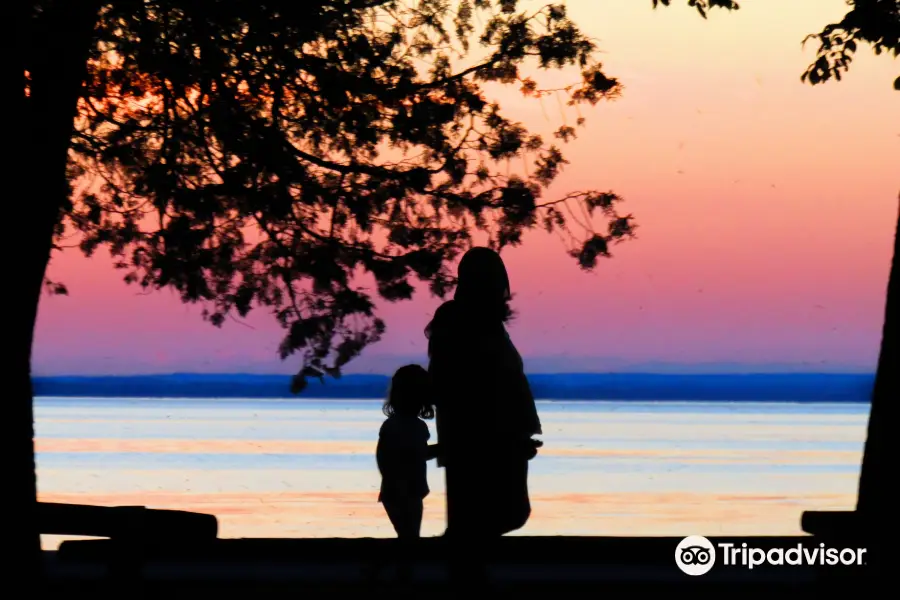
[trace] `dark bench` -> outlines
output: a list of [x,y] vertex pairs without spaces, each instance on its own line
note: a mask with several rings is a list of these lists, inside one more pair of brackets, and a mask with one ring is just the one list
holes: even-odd
[[838,570],[828,567],[823,568],[821,576],[826,579],[834,580],[857,579],[864,578],[872,581],[887,572],[880,569],[883,552],[880,543],[884,536],[886,526],[870,518],[864,513],[857,511],[805,511],[801,517],[801,529],[811,535],[813,539],[833,548],[866,548],[866,568],[862,570]]
[[214,515],[171,510],[149,509],[143,506],[123,506],[111,507],[40,502],[38,506],[38,521],[41,534],[72,535],[119,539],[147,540],[152,539],[166,539],[170,541],[187,540],[214,540],[218,534],[218,522]]

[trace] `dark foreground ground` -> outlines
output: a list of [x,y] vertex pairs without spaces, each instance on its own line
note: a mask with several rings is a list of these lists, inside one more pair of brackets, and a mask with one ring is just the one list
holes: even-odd
[[[218,539],[201,543],[161,544],[140,547],[107,540],[65,542],[58,551],[45,553],[49,586],[46,596],[61,594],[66,597],[115,598],[157,597],[201,599],[227,597],[265,598],[306,597],[388,598],[413,596],[427,598],[461,597],[490,585],[493,597],[546,595],[555,598],[605,594],[616,588],[651,585],[699,593],[705,591],[720,593],[723,586],[745,592],[775,589],[795,597],[814,591],[831,595],[839,586],[860,590],[870,588],[871,566],[769,566],[723,565],[721,554],[709,574],[691,577],[680,572],[674,560],[675,548],[682,538],[505,537],[492,548],[473,548],[464,555],[470,560],[486,554],[486,579],[453,587],[449,578],[449,547],[443,538],[423,538],[412,549],[407,581],[398,580],[398,541],[390,539]],[[805,537],[710,538],[714,545],[725,541],[763,549],[819,546],[821,540]]]

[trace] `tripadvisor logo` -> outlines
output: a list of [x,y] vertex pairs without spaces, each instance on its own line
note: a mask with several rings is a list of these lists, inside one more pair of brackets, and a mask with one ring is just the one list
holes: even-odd
[[721,543],[717,545],[722,550],[723,564],[745,566],[749,569],[762,565],[784,566],[782,565],[795,566],[805,565],[812,566],[835,566],[840,565],[849,566],[853,565],[860,566],[865,564],[866,548],[838,548],[828,547],[823,543],[813,546],[804,546],[801,542],[789,548],[773,548],[766,550],[759,548],[749,547],[746,542],[739,545],[731,543]]
[[688,536],[679,543],[675,551],[675,561],[680,570],[687,575],[696,576],[705,574],[711,570],[715,563],[716,551],[712,543],[706,538],[702,536]]
[[722,542],[715,545],[703,536],[690,536],[683,539],[677,546],[675,552],[676,565],[687,575],[696,576],[708,573],[717,562],[717,554],[723,566],[741,566],[750,569],[763,565],[780,566],[838,566],[861,566],[866,564],[865,555],[867,550],[863,548],[833,548],[821,543],[816,546],[806,546],[800,543],[788,548],[771,548],[766,550],[750,546],[746,543],[739,544]]

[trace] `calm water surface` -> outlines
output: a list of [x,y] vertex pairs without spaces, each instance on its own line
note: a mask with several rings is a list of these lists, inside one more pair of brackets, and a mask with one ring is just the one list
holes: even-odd
[[[110,399],[42,397],[35,401],[39,496],[44,501],[144,506],[210,512],[220,519],[220,537],[393,537],[393,530],[376,499],[379,480],[373,453],[382,416],[379,401],[310,400]],[[689,535],[798,534],[800,514],[808,509],[853,509],[869,405],[640,402],[538,402],[546,446],[531,464],[532,518],[519,535]],[[428,477],[433,494],[427,499],[422,535],[439,535],[444,528],[443,471],[430,464]],[[45,536],[45,547],[54,547],[62,538]]]

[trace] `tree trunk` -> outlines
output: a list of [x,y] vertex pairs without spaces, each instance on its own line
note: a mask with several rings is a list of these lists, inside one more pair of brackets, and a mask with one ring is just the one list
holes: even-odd
[[19,169],[12,175],[21,181],[21,196],[6,203],[12,210],[17,243],[10,261],[13,267],[10,279],[17,287],[7,291],[9,307],[7,353],[9,368],[6,385],[7,433],[10,443],[6,492],[11,504],[10,517],[18,525],[8,530],[7,547],[11,549],[13,578],[32,586],[43,571],[37,515],[31,368],[31,356],[35,321],[56,225],[69,192],[66,170],[74,119],[99,6],[96,1],[80,2],[43,2],[41,15],[34,18],[30,12],[32,2],[22,3],[25,12],[20,13],[18,55],[19,66],[29,73],[28,94],[22,96],[23,110],[15,119],[17,145],[12,149]]
[[889,277],[882,343],[873,393],[859,484],[857,510],[867,521],[875,525],[877,531],[885,531],[890,521],[890,507],[896,504],[889,483],[896,477],[897,467],[891,464],[892,456],[890,437],[896,435],[897,423],[896,407],[900,397],[900,319],[900,248],[900,202],[898,202],[898,221],[895,236],[892,264]]

